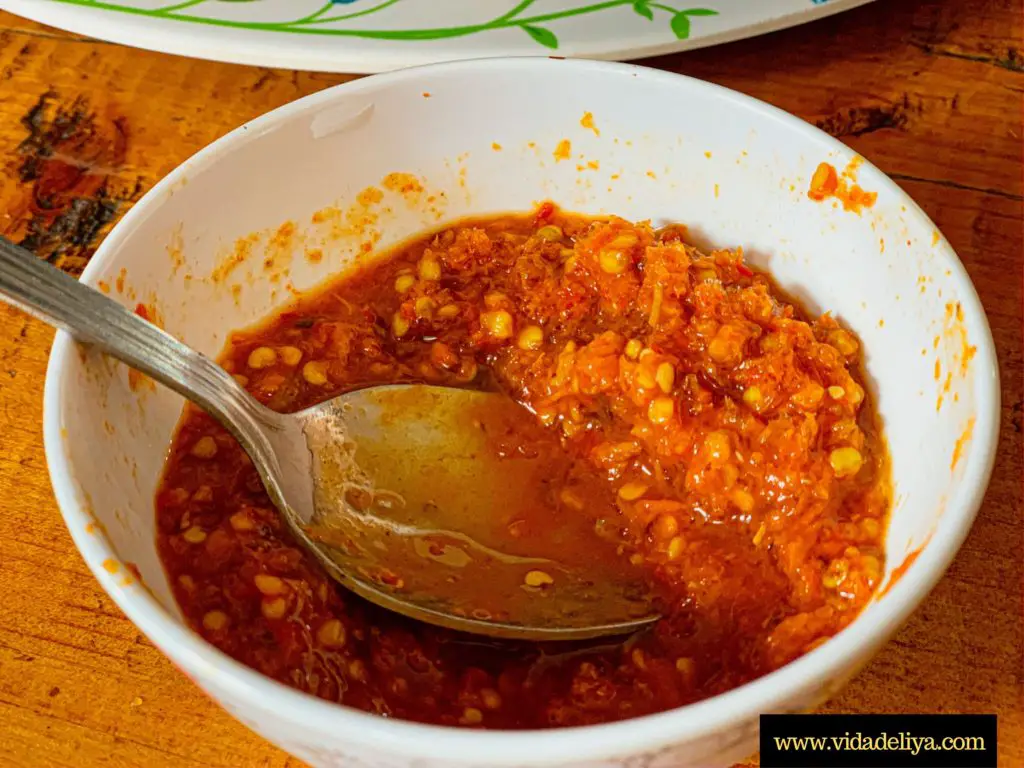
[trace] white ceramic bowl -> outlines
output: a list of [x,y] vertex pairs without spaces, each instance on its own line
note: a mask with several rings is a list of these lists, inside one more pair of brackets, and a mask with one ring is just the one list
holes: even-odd
[[[570,210],[686,222],[705,242],[742,247],[755,265],[769,268],[786,290],[848,322],[865,343],[867,368],[891,447],[896,499],[887,546],[888,570],[905,572],[848,629],[797,661],[744,687],[683,709],[616,724],[531,733],[479,732],[401,723],[327,703],[270,681],[210,647],[183,623],[155,552],[153,495],[183,401],[166,391],[131,386],[125,369],[92,352],[81,354],[63,333],[55,341],[45,389],[45,447],[56,495],[72,535],[94,574],[129,618],[190,677],[237,718],[279,746],[316,766],[403,768],[555,767],[574,768],[724,766],[756,750],[759,713],[804,710],[832,694],[884,643],[939,579],[969,530],[991,471],[998,424],[998,377],[990,332],[975,292],[957,257],[922,211],[893,183],[867,163],[859,168],[857,183],[878,195],[876,205],[859,213],[807,198],[808,181],[821,161],[842,170],[854,157],[850,150],[814,128],[769,106],[713,85],[634,66],[548,59],[506,59],[433,66],[359,80],[289,104],[236,130],[189,160],[146,195],[108,237],[82,277],[127,304],[154,304],[165,329],[207,354],[219,354],[229,331],[248,325],[288,299],[287,281],[302,291],[350,265],[366,241],[382,248],[438,223],[466,215],[524,210],[549,197]],[[296,222],[296,236],[277,240],[274,268],[267,270],[260,245],[224,279],[224,260],[236,239],[258,230],[273,230],[287,220]],[[424,191],[399,188],[405,177],[383,178],[394,171],[419,177]],[[571,159],[557,160],[554,150],[564,139],[571,143]],[[136,564],[144,583],[128,577],[124,563]],[[316,247],[326,254],[318,263],[303,255]],[[589,111],[594,128],[580,124]]]

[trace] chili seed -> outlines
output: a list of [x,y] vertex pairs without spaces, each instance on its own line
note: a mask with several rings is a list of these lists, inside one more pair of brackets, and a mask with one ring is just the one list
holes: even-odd
[[327,367],[326,361],[309,361],[303,366],[302,373],[303,379],[308,383],[314,386],[322,386],[328,384]]
[[486,312],[481,315],[481,323],[491,337],[498,339],[507,339],[511,337],[514,329],[513,318],[507,311],[501,310],[496,311]]
[[666,394],[670,393],[673,387],[675,378],[675,370],[672,364],[668,362],[663,362],[658,367],[655,376],[656,381],[660,389]]
[[256,369],[263,369],[274,365],[277,360],[277,352],[271,347],[262,346],[254,349],[250,352],[247,362],[249,368]]
[[537,351],[542,346],[544,339],[543,330],[538,326],[533,325],[525,328],[520,332],[517,343],[518,347],[523,350]]
[[560,227],[553,225],[547,225],[537,230],[536,235],[540,238],[547,241],[553,242],[561,240],[563,236],[563,231]]
[[501,707],[502,701],[501,695],[495,690],[491,688],[482,688],[480,691],[480,697],[485,709],[493,711],[498,709]]
[[728,433],[722,430],[717,430],[707,434],[705,441],[705,445],[712,459],[719,462],[726,462],[732,455],[732,446],[731,439]]
[[766,525],[763,521],[759,527],[752,540],[755,547],[760,545],[764,538],[766,531]]
[[871,555],[864,555],[861,559],[860,563],[865,576],[872,585],[876,583],[880,578],[882,574],[882,565],[879,559]]
[[481,723],[483,719],[483,713],[479,709],[472,707],[468,707],[464,709],[463,714],[459,721],[463,724],[474,725]]
[[203,617],[202,621],[204,628],[210,631],[218,631],[224,628],[228,622],[228,616],[223,611],[217,610],[213,610],[206,613]]
[[648,418],[652,423],[659,424],[663,424],[669,421],[673,417],[674,411],[674,402],[671,398],[665,397],[660,397],[653,399],[648,407]]
[[713,268],[701,268],[696,271],[696,277],[698,282],[710,282],[718,279],[718,272]]
[[254,578],[255,587],[263,594],[269,596],[276,596],[284,594],[288,589],[282,579],[274,575],[261,573],[256,575]]
[[349,676],[358,682],[365,682],[368,678],[366,666],[361,660],[353,660],[348,667]]
[[218,448],[217,444],[213,437],[209,436],[203,436],[192,445],[191,454],[197,458],[204,459],[208,459],[212,458],[217,454]]
[[824,394],[824,390],[820,385],[813,381],[809,381],[797,392],[793,395],[791,399],[797,406],[807,410],[815,410],[820,404]]
[[694,660],[690,658],[682,657],[676,660],[675,665],[677,670],[688,680],[693,678],[696,670],[696,664]]
[[192,495],[191,500],[197,502],[205,502],[213,500],[213,492],[211,486],[203,484]]
[[675,516],[667,513],[661,513],[654,521],[652,525],[652,537],[659,541],[667,541],[676,536],[679,530],[679,525]]
[[436,259],[425,256],[420,261],[418,265],[418,273],[421,279],[428,281],[436,281],[440,279],[441,275],[441,268],[440,264]]
[[508,304],[509,300],[505,293],[498,291],[491,291],[484,295],[484,306],[490,310],[499,309]]
[[301,361],[303,354],[299,348],[292,346],[284,346],[278,349],[278,353],[282,361],[286,366],[293,367],[297,365]]
[[320,643],[326,647],[331,648],[339,648],[344,646],[347,638],[347,634],[344,626],[340,620],[334,619],[330,619],[321,625],[317,633],[317,637]]
[[397,338],[403,337],[408,331],[410,327],[409,323],[401,314],[396,312],[393,316],[391,325],[393,335]]
[[711,340],[708,349],[708,354],[714,361],[721,364],[732,365],[739,361],[741,354],[740,345],[734,341],[725,337],[720,333]]
[[740,488],[735,488],[730,496],[733,503],[742,513],[749,513],[753,510],[755,501],[753,495],[747,490]]
[[206,533],[200,526],[192,526],[185,531],[182,535],[184,540],[191,544],[199,544],[205,541],[207,537]]
[[857,473],[860,469],[863,462],[863,458],[860,452],[856,449],[852,447],[841,447],[832,451],[829,456],[829,461],[833,469],[838,477],[846,477]]
[[546,572],[538,570],[531,570],[525,575],[524,582],[528,587],[541,587],[548,586],[554,583],[554,579]]
[[670,540],[670,541],[666,551],[667,555],[670,560],[678,559],[682,553],[684,546],[684,542],[681,536],[676,536]]
[[662,302],[663,304],[664,290],[662,284],[658,284],[653,287],[651,305],[648,322],[651,327],[656,327],[660,321]]
[[610,247],[618,249],[629,249],[635,246],[638,242],[638,236],[633,232],[625,231],[618,234],[610,243]]
[[755,385],[744,390],[742,398],[745,403],[751,407],[757,409],[763,401],[763,395],[761,389]]
[[229,522],[233,529],[240,532],[253,530],[255,525],[246,513],[240,511],[235,513],[230,517]]
[[880,532],[880,525],[877,519],[868,517],[860,521],[860,529],[865,536],[871,539],[877,538]]
[[643,348],[642,343],[636,339],[630,339],[625,346],[625,354],[628,359],[632,360],[636,360],[640,354]]
[[429,297],[424,296],[416,299],[414,306],[414,310],[418,318],[430,318],[436,306],[436,302]]
[[[653,389],[657,384],[654,372],[651,371],[649,367],[642,363],[638,366],[636,380],[638,385],[645,389]],[[643,355],[641,355],[641,362],[643,359]]]
[[264,600],[261,605],[261,611],[263,616],[268,619],[273,620],[281,619],[285,614],[287,610],[288,604],[286,599],[282,597],[276,597],[270,600]]
[[830,589],[835,589],[845,581],[849,571],[849,563],[844,559],[840,558],[832,561],[822,578],[822,583],[825,588]]
[[396,278],[394,286],[396,292],[400,294],[405,293],[411,289],[416,284],[416,279],[413,275],[407,274],[403,274]]
[[635,482],[628,482],[619,488],[618,493],[619,497],[626,501],[634,501],[640,498],[647,492],[648,488],[646,484]]
[[459,314],[459,307],[455,304],[447,304],[442,306],[438,312],[438,317],[444,319],[451,319],[455,317]]
[[631,258],[629,254],[620,250],[604,249],[599,253],[599,267],[606,273],[614,275],[622,274],[626,271],[630,264]]
[[845,390],[842,386],[834,385],[828,387],[828,393],[830,397],[836,400],[842,399],[845,395]]
[[848,357],[854,355],[857,351],[859,346],[852,336],[848,332],[838,329],[829,333],[828,338],[830,344],[840,351],[843,355]]

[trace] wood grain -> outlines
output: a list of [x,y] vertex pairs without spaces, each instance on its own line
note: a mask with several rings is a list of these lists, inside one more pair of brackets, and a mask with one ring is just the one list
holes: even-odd
[[[1024,765],[1024,567],[1022,396],[1022,97],[1024,89],[1020,0],[889,0],[769,37],[652,61],[652,65],[696,76],[752,94],[815,123],[860,151],[898,181],[934,219],[959,253],[982,297],[996,339],[1003,379],[1003,420],[998,461],[980,518],[951,569],[922,607],[862,674],[827,709],[837,712],[988,712],[1000,715],[1000,765]],[[210,702],[126,620],[89,575],[62,523],[48,483],[41,439],[41,389],[52,333],[42,325],[0,305],[0,767],[141,766],[297,766],[301,764],[260,740]],[[147,188],[195,151],[250,117],[351,77],[232,66],[149,53],[73,36],[0,13],[0,230],[73,273],[83,266],[99,239]]]

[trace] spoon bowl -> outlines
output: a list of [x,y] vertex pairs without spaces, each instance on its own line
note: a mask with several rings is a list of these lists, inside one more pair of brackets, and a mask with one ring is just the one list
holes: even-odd
[[[423,385],[393,385],[356,390],[292,415],[276,417],[277,429],[269,435],[277,454],[306,464],[285,469],[284,509],[294,529],[337,580],[373,602],[412,617],[455,629],[506,638],[543,640],[580,639],[632,631],[656,619],[647,578],[620,553],[613,541],[600,539],[594,530],[603,518],[617,514],[611,499],[601,498],[601,489],[582,487],[575,492],[592,503],[583,511],[557,494],[573,467],[558,443],[524,408],[502,394]],[[527,453],[510,447],[528,445]]]

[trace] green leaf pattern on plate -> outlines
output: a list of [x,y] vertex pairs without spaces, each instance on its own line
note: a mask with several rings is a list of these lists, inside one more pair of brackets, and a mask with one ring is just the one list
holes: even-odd
[[558,49],[559,39],[549,26],[562,20],[606,12],[626,5],[648,20],[655,21],[658,16],[664,17],[677,39],[689,38],[692,17],[717,15],[718,11],[708,8],[679,8],[669,3],[650,0],[601,0],[568,8],[541,13],[529,11],[537,0],[509,0],[509,10],[486,21],[458,26],[443,26],[414,29],[372,28],[346,26],[346,22],[372,16],[407,0],[332,0],[298,18],[278,21],[235,20],[203,15],[202,11],[219,3],[254,3],[263,0],[182,0],[154,8],[99,0],[50,0],[60,3],[134,15],[223,27],[302,34],[329,35],[367,39],[409,41],[456,38],[494,30],[519,28],[543,48]]

